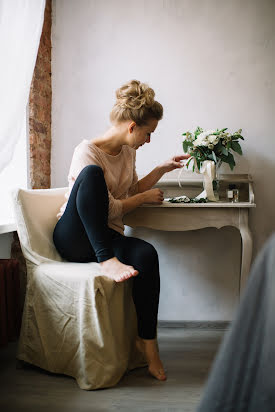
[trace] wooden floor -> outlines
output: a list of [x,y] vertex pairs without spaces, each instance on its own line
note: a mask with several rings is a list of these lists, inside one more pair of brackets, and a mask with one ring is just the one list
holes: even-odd
[[63,375],[52,374],[32,366],[22,369],[16,369],[15,364],[16,343],[10,343],[7,347],[0,349],[0,412],[45,412],[120,411],[126,412],[143,411],[191,412],[196,410],[213,359],[223,337],[224,331],[175,328],[159,328],[158,332],[159,346],[162,359],[166,369],[168,378],[166,382],[159,382],[147,374],[147,368],[137,369],[124,376],[116,387],[91,391],[80,390],[74,379]]

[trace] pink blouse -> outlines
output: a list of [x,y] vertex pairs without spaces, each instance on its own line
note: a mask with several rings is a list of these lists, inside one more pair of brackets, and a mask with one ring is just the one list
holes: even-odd
[[119,154],[114,156],[108,154],[99,148],[91,141],[84,139],[75,149],[73,155],[68,177],[69,189],[65,196],[67,200],[61,207],[57,217],[60,218],[64,212],[74,183],[82,169],[88,165],[97,165],[102,168],[108,190],[109,200],[108,226],[124,235],[124,225],[122,219],[122,204],[121,199],[125,199],[137,193],[138,185],[137,186],[138,178],[135,165],[136,159],[136,150],[127,145],[123,145]]

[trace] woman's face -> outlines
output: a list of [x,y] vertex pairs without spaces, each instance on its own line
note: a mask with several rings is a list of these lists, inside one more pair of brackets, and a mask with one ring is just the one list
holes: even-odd
[[134,122],[131,123],[129,130],[132,136],[131,140],[132,140],[133,145],[131,144],[132,147],[137,150],[138,148],[142,146],[146,143],[150,143],[151,132],[152,134],[156,128],[158,124],[158,120],[154,119],[150,119],[147,123],[146,125],[140,126],[139,126]]

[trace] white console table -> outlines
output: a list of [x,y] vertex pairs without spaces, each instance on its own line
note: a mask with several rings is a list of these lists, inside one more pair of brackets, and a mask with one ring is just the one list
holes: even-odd
[[[133,228],[138,227],[142,227],[166,231],[183,231],[194,230],[209,227],[214,227],[219,229],[225,226],[232,226],[237,228],[240,232],[242,243],[241,265],[239,289],[240,293],[245,285],[250,269],[252,254],[252,238],[249,226],[249,210],[255,207],[252,183],[250,176],[246,175],[221,175],[220,201],[216,202],[200,203],[176,203],[164,202],[160,205],[144,205],[138,208],[124,216],[124,224]],[[183,189],[180,190],[176,180],[164,180],[155,185],[164,191],[164,197],[179,196],[189,190],[189,197],[191,192],[197,191],[202,183],[201,181],[187,180],[183,181]],[[230,203],[225,199],[226,188],[230,182],[236,184],[240,191],[240,202],[236,203]]]

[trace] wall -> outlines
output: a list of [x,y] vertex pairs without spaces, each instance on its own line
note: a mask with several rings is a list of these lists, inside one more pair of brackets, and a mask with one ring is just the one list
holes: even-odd
[[[164,105],[164,116],[152,138],[150,145],[143,146],[137,153],[137,172],[142,175],[167,158],[181,152],[181,134],[199,125],[204,128],[228,127],[232,132],[241,128],[246,139],[242,145],[244,153],[243,157],[236,155],[237,166],[234,172],[251,173],[254,180],[257,208],[250,213],[250,224],[254,241],[254,256],[275,227],[274,204],[273,178],[275,174],[273,117],[275,97],[274,72],[274,54],[275,32],[274,28],[275,4],[272,0],[233,0],[229,1],[211,0],[192,2],[187,0],[147,1],[120,0],[112,1],[83,0],[79,2],[71,0],[53,1],[52,53],[53,91],[52,122],[52,187],[67,186],[67,176],[74,147],[83,139],[98,136],[109,127],[108,115],[114,102],[116,88],[126,81],[135,78],[149,83],[156,90],[156,98]],[[125,232],[151,241],[158,248],[161,264],[161,292],[159,318],[163,320],[230,320],[236,308],[241,244],[238,230],[228,227],[220,230],[208,229],[183,233],[164,233],[142,229]],[[222,171],[229,173],[229,169],[225,166]]]
[[52,100],[51,79],[51,31],[52,21],[51,17],[52,9],[52,0],[47,0],[45,7],[44,20],[37,57],[30,90],[29,103],[29,140],[30,162],[30,174],[31,188],[36,189],[49,188],[51,185],[51,167],[50,163],[51,155],[51,104]]

